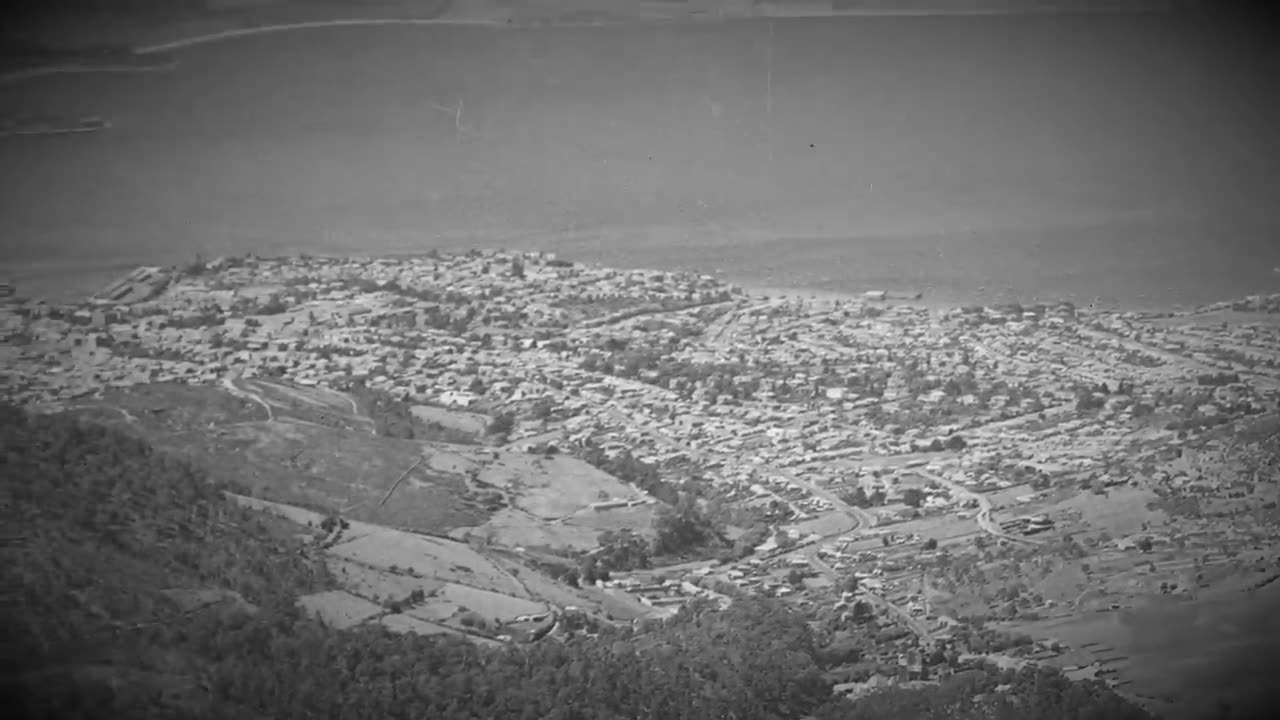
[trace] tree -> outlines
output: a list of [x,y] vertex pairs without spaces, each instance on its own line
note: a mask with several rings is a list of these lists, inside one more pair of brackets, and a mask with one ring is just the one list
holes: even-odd
[[598,578],[597,571],[597,561],[595,556],[591,555],[587,555],[581,561],[579,565],[579,576],[582,582],[590,585],[595,583]]
[[514,417],[508,413],[497,413],[491,420],[487,428],[487,433],[494,436],[503,437],[507,436],[513,431],[515,423]]
[[908,488],[903,491],[903,503],[908,506],[914,508],[918,508],[923,504],[924,498],[923,492],[917,488]]
[[929,551],[936,550],[938,546],[938,542],[936,538],[928,538],[923,544],[922,546],[924,550]]
[[1144,536],[1139,539],[1136,545],[1141,552],[1148,553],[1152,551],[1153,545],[1152,540],[1148,537]]
[[871,619],[874,615],[874,607],[867,601],[863,600],[859,600],[854,603],[852,610],[852,618],[855,623],[861,623]]
[[797,540],[789,534],[779,529],[775,534],[774,539],[778,548],[782,550],[790,550],[797,544]]
[[272,295],[258,310],[258,314],[265,315],[273,315],[285,313],[288,308],[278,296]]
[[957,452],[963,450],[967,447],[967,443],[961,435],[950,435],[946,441],[946,449]]
[[840,496],[842,500],[850,505],[857,507],[864,508],[870,507],[871,503],[866,491],[860,486],[856,486],[851,490],[842,492]]
[[851,593],[856,593],[859,588],[859,579],[856,574],[850,574],[845,576],[843,580],[843,591]]
[[692,549],[715,539],[716,534],[710,523],[700,510],[695,497],[688,493],[681,493],[675,506],[665,506],[659,510],[652,524],[657,534],[653,543],[653,555],[675,555]]

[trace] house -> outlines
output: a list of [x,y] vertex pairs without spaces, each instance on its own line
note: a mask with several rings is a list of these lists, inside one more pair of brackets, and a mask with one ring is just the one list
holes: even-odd
[[453,391],[446,391],[439,396],[438,400],[446,406],[455,407],[468,407],[474,403],[476,399],[475,395],[469,392]]

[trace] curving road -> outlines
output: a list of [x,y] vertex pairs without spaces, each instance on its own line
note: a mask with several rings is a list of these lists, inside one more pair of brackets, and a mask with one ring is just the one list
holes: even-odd
[[[924,643],[931,643],[932,636],[927,624],[885,597],[866,588],[860,588],[859,593],[867,598],[870,603],[881,610],[890,612],[898,616],[909,629]],[[838,572],[817,555],[817,545],[805,549],[805,556],[813,569],[834,579],[839,577]]]
[[271,405],[264,400],[257,394],[243,389],[236,385],[233,378],[229,375],[222,377],[221,383],[222,387],[235,396],[248,401],[253,402],[263,407],[266,411],[268,420],[274,420],[274,413]]
[[975,499],[979,506],[979,511],[976,520],[981,529],[992,536],[1012,542],[1033,546],[1041,545],[1038,541],[1004,532],[991,518],[992,508],[989,498],[979,493],[975,493],[961,485],[937,475],[924,468],[916,468],[912,472],[946,487],[955,495]]

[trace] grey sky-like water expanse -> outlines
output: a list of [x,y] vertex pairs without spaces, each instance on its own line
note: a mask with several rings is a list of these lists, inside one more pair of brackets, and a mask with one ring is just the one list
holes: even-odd
[[[830,289],[920,289],[945,298],[1068,296],[1134,304],[1192,303],[1280,287],[1280,213],[1273,197],[1280,184],[1274,51],[1253,41],[1176,17],[1037,17],[814,19],[673,26],[501,30],[471,27],[335,28],[259,36],[182,50],[176,73],[56,76],[0,88],[6,108],[108,117],[111,130],[84,136],[0,141],[0,245],[6,265],[23,264],[45,274],[140,262],[175,263],[200,253],[382,252],[461,244],[540,247],[606,263],[722,270],[735,280]],[[463,102],[461,135],[444,108]]]

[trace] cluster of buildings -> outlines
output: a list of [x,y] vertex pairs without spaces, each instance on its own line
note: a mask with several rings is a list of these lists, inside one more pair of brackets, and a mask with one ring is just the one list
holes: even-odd
[[[1280,388],[1280,331],[1274,323],[1190,324],[1175,316],[1080,310],[1068,304],[974,307],[938,312],[868,297],[820,299],[755,297],[703,274],[589,267],[544,253],[472,252],[402,258],[223,259],[185,270],[142,268],[83,304],[57,305],[9,297],[0,305],[1,390],[10,402],[66,404],[106,387],[151,382],[215,383],[229,376],[272,376],[303,385],[339,385],[355,377],[414,404],[467,408],[482,414],[510,413],[516,420],[510,441],[628,452],[676,479],[695,479],[770,523],[787,525],[800,545],[832,540],[855,524],[884,524],[932,514],[972,517],[992,532],[1047,532],[1053,523],[1029,516],[1001,529],[982,494],[1014,486],[1028,472],[1047,479],[1091,474],[1104,485],[1129,481],[1135,462],[1180,444],[1207,425],[1274,408]],[[724,578],[743,587],[782,596],[806,593],[778,575],[809,562],[782,548],[766,547],[761,557],[733,566]],[[654,606],[674,605],[690,590],[679,583],[638,593]],[[855,562],[833,550],[833,572],[844,572]],[[876,499],[875,507],[853,507],[858,494]],[[1252,298],[1248,308],[1270,308],[1270,298]]]

